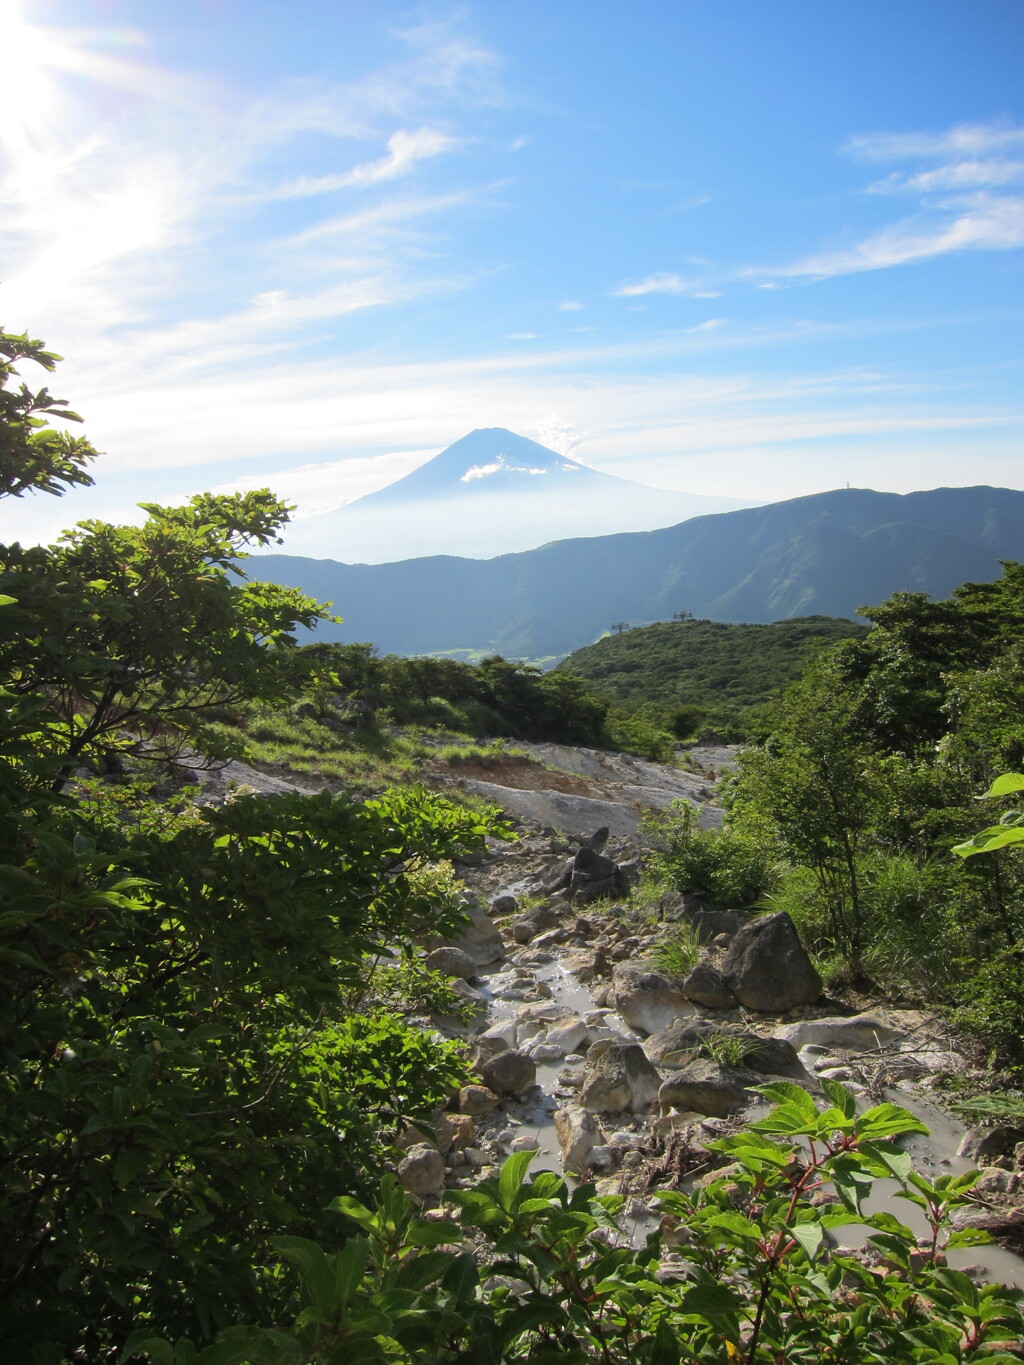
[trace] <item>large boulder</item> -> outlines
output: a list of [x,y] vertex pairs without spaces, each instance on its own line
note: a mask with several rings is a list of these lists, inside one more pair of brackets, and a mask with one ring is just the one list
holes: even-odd
[[693,1015],[695,1010],[678,985],[662,974],[641,963],[622,962],[616,965],[613,974],[613,985],[616,1009],[629,1026],[648,1034],[656,1033],[668,1027],[675,1018]]
[[657,1102],[661,1081],[659,1073],[645,1055],[638,1043],[611,1043],[589,1068],[580,1093],[580,1102],[586,1109],[597,1112],[640,1112],[649,1108]]
[[519,1051],[509,1049],[494,1056],[485,1061],[481,1069],[484,1085],[498,1095],[512,1094],[521,1095],[532,1087],[536,1082],[536,1065],[532,1059]]
[[571,899],[578,903],[586,903],[604,896],[627,894],[629,887],[627,879],[620,875],[617,864],[586,843],[573,858],[568,890]]
[[776,1036],[788,1042],[797,1050],[811,1045],[852,1052],[873,1050],[904,1036],[903,1032],[869,1013],[851,1016],[833,1016],[816,1019],[806,1019],[780,1029]]
[[721,973],[724,983],[745,1007],[759,1012],[783,1013],[802,1005],[813,1003],[821,994],[822,982],[800,941],[789,915],[784,910],[773,914],[755,917],[736,934],[722,964]]
[[504,956],[504,944],[500,933],[488,915],[477,906],[464,907],[470,923],[447,943],[438,935],[429,936],[425,946],[430,950],[444,946],[452,946],[464,952],[476,967],[482,967],[501,960]]
[[659,1090],[659,1103],[664,1114],[671,1108],[712,1116],[724,1117],[741,1109],[754,1098],[746,1084],[750,1075],[733,1068],[723,1067],[710,1060],[697,1060],[665,1079]]
[[440,973],[445,976],[470,980],[477,975],[477,966],[473,959],[462,949],[449,945],[434,949],[426,956],[424,964],[428,970]]

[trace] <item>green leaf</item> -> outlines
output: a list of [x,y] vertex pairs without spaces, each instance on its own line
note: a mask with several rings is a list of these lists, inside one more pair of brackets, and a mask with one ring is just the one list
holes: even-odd
[[857,1132],[862,1138],[885,1137],[911,1133],[927,1135],[929,1131],[926,1125],[904,1108],[888,1103],[884,1103],[871,1108],[862,1115],[857,1125]]
[[338,1213],[352,1220],[368,1232],[374,1233],[379,1230],[378,1218],[359,1201],[351,1196],[344,1195],[337,1197],[326,1207],[326,1211]]
[[524,1179],[535,1154],[532,1150],[512,1154],[504,1163],[499,1176],[498,1189],[498,1197],[502,1208],[511,1213],[517,1208]]
[[649,1365],[679,1365],[681,1355],[678,1342],[666,1318],[662,1317],[659,1321],[654,1335],[648,1360]]
[[1016,773],[1005,773],[995,779],[986,794],[987,797],[996,797],[1019,791],[1024,791],[1024,775]]
[[344,1310],[362,1281],[369,1253],[369,1240],[364,1237],[353,1237],[348,1240],[335,1258],[335,1274],[334,1295],[332,1308],[336,1310]]
[[1006,846],[1024,842],[1024,827],[996,825],[985,829],[966,842],[953,846],[952,851],[964,859],[975,854],[995,850]]
[[821,1223],[813,1220],[792,1225],[789,1229],[791,1235],[805,1251],[809,1259],[813,1262],[825,1238],[825,1231]]
[[845,1119],[853,1119],[856,1114],[856,1097],[839,1082],[825,1077],[820,1077],[819,1081],[823,1091],[832,1103],[841,1113]]
[[461,1243],[462,1233],[458,1225],[448,1220],[439,1221],[415,1220],[406,1231],[406,1241],[408,1245],[425,1248],[434,1248],[441,1245]]

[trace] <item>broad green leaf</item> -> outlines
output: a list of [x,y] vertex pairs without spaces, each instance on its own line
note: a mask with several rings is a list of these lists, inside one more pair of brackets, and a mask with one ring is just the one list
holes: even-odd
[[1024,842],[1024,827],[996,825],[985,829],[966,842],[953,846],[951,851],[964,858],[977,854]]
[[517,1208],[524,1179],[535,1154],[533,1151],[516,1152],[508,1157],[501,1168],[498,1185],[498,1195],[500,1204],[506,1211],[511,1212]]
[[335,1257],[335,1277],[333,1310],[344,1310],[362,1281],[369,1253],[369,1240],[364,1237],[351,1237]]
[[857,1125],[857,1131],[862,1138],[876,1138],[912,1133],[927,1135],[929,1130],[925,1124],[903,1108],[889,1103],[883,1103],[868,1110],[862,1115]]
[[463,1235],[458,1225],[448,1220],[431,1221],[425,1220],[415,1220],[406,1231],[406,1241],[409,1245],[425,1248],[432,1248],[442,1245],[459,1243]]
[[825,1077],[820,1077],[819,1082],[823,1091],[832,1103],[841,1113],[845,1119],[853,1119],[856,1114],[856,1097],[838,1081]]
[[790,1234],[804,1250],[810,1260],[814,1260],[825,1238],[825,1232],[821,1223],[814,1221],[793,1224],[789,1229]]
[[987,797],[996,797],[1019,791],[1024,791],[1024,775],[1016,773],[1007,773],[1001,775],[994,780],[986,794]]

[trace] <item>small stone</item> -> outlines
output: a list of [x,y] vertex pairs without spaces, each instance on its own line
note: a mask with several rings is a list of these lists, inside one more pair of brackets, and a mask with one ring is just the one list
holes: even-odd
[[718,972],[705,964],[697,964],[685,979],[682,986],[682,992],[690,1000],[709,1008],[722,1009],[735,1008],[738,1002],[732,991],[728,989]]
[[431,1195],[439,1193],[444,1188],[445,1168],[444,1160],[437,1148],[424,1144],[420,1144],[411,1148],[399,1164],[397,1170],[399,1182],[408,1192],[419,1195]]
[[447,1113],[443,1117],[449,1128],[451,1134],[450,1147],[464,1148],[472,1142],[475,1134],[474,1122],[471,1116],[459,1113]]
[[555,1111],[554,1118],[555,1129],[561,1150],[564,1170],[578,1175],[586,1165],[589,1154],[600,1138],[600,1130],[593,1116],[584,1109],[575,1106]]
[[512,1140],[509,1146],[510,1152],[533,1151],[539,1149],[539,1143],[537,1138],[526,1134],[520,1134]]
[[530,1089],[536,1082],[536,1067],[532,1059],[520,1052],[509,1049],[491,1058],[483,1064],[482,1075],[485,1084],[498,1095],[507,1094],[521,1094]]
[[474,1084],[463,1086],[459,1093],[459,1113],[466,1115],[474,1116],[492,1112],[499,1104],[498,1096],[486,1086]]

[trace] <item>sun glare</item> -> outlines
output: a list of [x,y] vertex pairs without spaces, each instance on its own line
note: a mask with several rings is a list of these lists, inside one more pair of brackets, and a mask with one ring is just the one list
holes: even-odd
[[33,132],[48,122],[55,102],[55,84],[51,68],[62,65],[60,44],[48,33],[26,22],[20,4],[0,0],[0,89],[3,93],[4,113],[0,125],[0,143],[14,157],[30,152],[34,141]]

